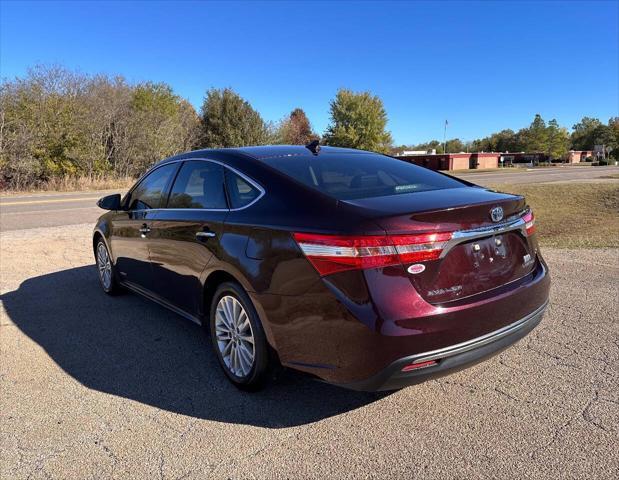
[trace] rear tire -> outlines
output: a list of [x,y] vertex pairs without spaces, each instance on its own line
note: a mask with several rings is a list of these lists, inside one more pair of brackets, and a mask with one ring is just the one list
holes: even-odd
[[244,390],[258,390],[264,382],[269,364],[269,353],[265,335],[259,318],[250,298],[241,286],[233,282],[225,282],[220,285],[216,291],[211,302],[209,323],[211,339],[214,351],[221,366],[228,379],[237,387]]
[[98,273],[99,281],[104,292],[109,295],[117,295],[121,290],[120,286],[117,281],[115,269],[110,256],[107,246],[101,237],[97,241],[95,249],[95,257]]

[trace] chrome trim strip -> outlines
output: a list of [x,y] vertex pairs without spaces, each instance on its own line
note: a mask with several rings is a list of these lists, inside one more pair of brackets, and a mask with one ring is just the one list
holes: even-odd
[[418,363],[431,360],[443,359],[476,349],[496,341],[525,327],[530,323],[536,320],[538,316],[542,314],[548,305],[548,300],[543,305],[530,314],[520,320],[495,331],[468,341],[431,351],[412,356],[413,363]]
[[202,325],[202,321],[198,318],[173,305],[155,294],[129,281],[124,281],[120,284],[134,293],[144,297],[166,308],[198,325]]
[[163,164],[152,167],[139,178],[131,189],[127,194],[130,194],[137,185],[149,174],[153,171],[166,165],[171,164],[188,161],[204,161],[218,164],[225,168],[226,168],[238,175],[260,191],[260,195],[250,203],[239,208],[212,209],[202,208],[163,208],[151,209],[129,210],[133,212],[150,211],[164,210],[167,211],[239,211],[248,208],[260,200],[265,195],[266,191],[262,186],[242,172],[220,161],[206,158],[185,158],[166,162]]
[[511,231],[520,230],[526,238],[526,223],[522,217],[517,218],[517,219],[491,226],[474,229],[457,231],[453,233],[452,238],[448,241],[447,241],[439,258],[444,258],[452,248],[461,243],[475,239],[499,234]]

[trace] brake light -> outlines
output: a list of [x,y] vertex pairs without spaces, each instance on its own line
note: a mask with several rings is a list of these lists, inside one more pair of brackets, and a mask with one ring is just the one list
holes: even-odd
[[452,236],[451,232],[407,235],[343,236],[297,233],[293,234],[294,238],[303,252],[322,277],[340,271],[382,267],[404,263],[433,260],[439,258],[445,244]]
[[531,236],[536,231],[535,222],[535,218],[532,211],[528,210],[522,217],[525,222],[525,227],[527,236]]

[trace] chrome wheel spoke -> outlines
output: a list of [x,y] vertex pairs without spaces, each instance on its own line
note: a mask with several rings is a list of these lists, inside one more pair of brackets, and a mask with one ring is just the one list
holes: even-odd
[[226,295],[220,299],[216,307],[215,320],[215,332],[218,349],[224,364],[233,375],[240,377],[245,377],[251,372],[255,359],[254,340],[252,328],[248,316],[241,303],[234,296]]
[[223,356],[225,357],[230,356],[231,351],[233,348],[233,343],[231,342],[227,342],[222,350],[220,346],[220,348]]

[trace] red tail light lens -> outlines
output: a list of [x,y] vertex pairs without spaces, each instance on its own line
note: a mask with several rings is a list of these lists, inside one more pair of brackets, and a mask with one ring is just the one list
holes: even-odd
[[442,251],[444,245],[452,236],[452,232],[441,232],[410,235],[376,236],[342,236],[296,233],[293,236],[301,249],[311,263],[322,276],[341,271],[359,269],[382,267],[403,263],[408,263],[438,259]]
[[532,211],[528,210],[522,217],[525,222],[525,227],[527,236],[531,236],[536,231],[535,222],[535,218]]
[[424,361],[417,363],[413,363],[406,366],[401,369],[402,372],[406,372],[418,369],[425,368],[436,365],[439,363],[435,360],[427,360],[429,361]]

